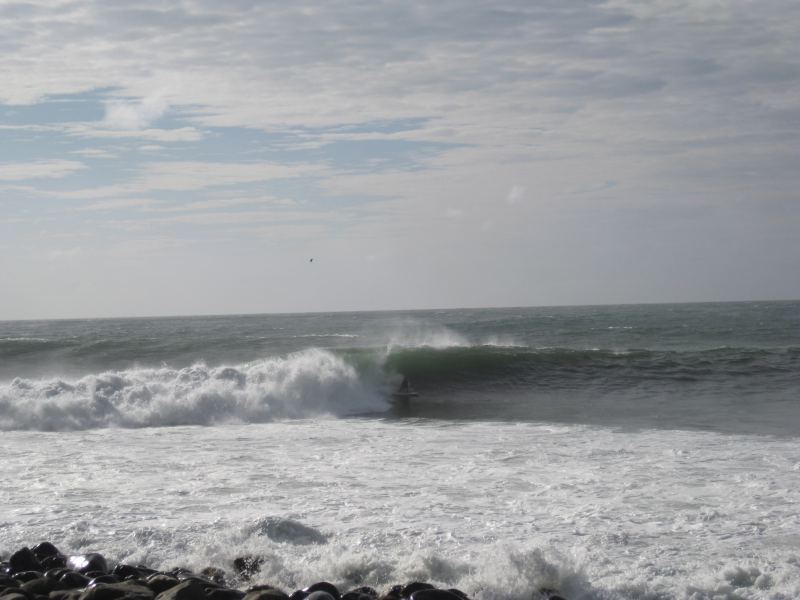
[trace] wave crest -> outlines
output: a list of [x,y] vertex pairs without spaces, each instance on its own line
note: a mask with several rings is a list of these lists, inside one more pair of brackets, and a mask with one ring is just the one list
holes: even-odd
[[318,349],[310,349],[280,358],[270,358],[236,366],[210,367],[200,363],[181,369],[165,367],[126,370],[89,375],[74,381],[59,379],[30,380],[18,378],[0,388],[0,429],[58,430],[87,429],[103,427],[138,427],[184,425],[209,425],[227,422],[256,422],[326,415],[342,416],[355,413],[385,409],[385,400],[374,386],[363,379],[352,365],[333,353]]

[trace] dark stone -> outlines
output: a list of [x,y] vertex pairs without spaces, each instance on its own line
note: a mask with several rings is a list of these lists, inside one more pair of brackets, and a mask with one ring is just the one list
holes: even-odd
[[248,556],[238,557],[233,561],[233,565],[236,572],[242,579],[249,580],[254,575],[259,572],[264,562],[264,558],[255,556],[249,555]]
[[289,600],[304,600],[308,594],[303,590],[296,590],[289,596]]
[[178,584],[163,592],[157,596],[157,600],[206,600],[206,594],[203,586],[197,580],[189,579]]
[[43,573],[39,571],[21,571],[23,572],[18,572],[13,575],[14,578],[21,583],[33,580],[43,576]]
[[241,600],[246,596],[246,592],[228,588],[214,588],[208,589],[207,587],[206,592],[207,598],[210,600]]
[[32,571],[42,572],[45,570],[35,556],[31,549],[24,547],[13,554],[9,559],[10,574],[15,575],[21,572]]
[[156,573],[146,578],[144,584],[157,595],[179,584],[180,583],[177,578],[166,574]]
[[138,578],[142,576],[142,572],[137,568],[133,566],[124,564],[117,564],[111,572],[111,574],[117,577],[121,581]]
[[462,600],[461,596],[455,594],[446,590],[429,588],[427,589],[423,589],[416,591],[411,595],[410,600]]
[[[334,598],[334,600],[341,600],[341,595],[337,587],[327,581],[321,581],[313,584],[303,589],[307,596],[310,596],[312,593],[320,591],[325,592]],[[321,598],[318,600],[326,600]]]
[[67,570],[60,578],[60,580],[67,589],[84,588],[89,585],[90,579],[84,575],[83,575],[74,571]]
[[335,600],[335,598],[329,593],[325,591],[320,590],[312,592],[306,596],[305,600]]
[[262,589],[250,589],[244,599],[247,600],[288,600],[289,596],[283,591],[271,586],[255,586]]
[[79,600],[153,600],[155,594],[147,587],[129,582],[122,583],[99,583],[93,586],[88,587],[81,595]]
[[78,600],[83,592],[79,590],[59,590],[50,592],[48,596],[50,600]]
[[411,582],[403,587],[399,595],[403,598],[410,598],[412,594],[418,591],[431,589],[435,589],[433,585],[425,582]]
[[[88,585],[93,587],[102,584],[110,584],[119,583],[119,579],[115,576],[110,574],[102,574],[92,577]],[[86,575],[89,577],[89,574]]]
[[68,569],[61,567],[57,568],[51,568],[44,572],[44,577],[55,579],[59,579],[66,573],[70,572]]
[[394,585],[380,598],[383,600],[392,600],[399,599],[401,595],[404,586],[400,585]]
[[558,591],[553,589],[547,588],[543,588],[539,590],[539,595],[546,600],[566,600]]
[[214,567],[207,567],[201,570],[200,575],[216,584],[223,586],[226,584],[225,577],[225,572],[221,569]]
[[7,588],[15,588],[20,587],[18,583],[14,578],[9,575],[5,574],[0,574],[0,590]]
[[61,556],[61,553],[59,551],[52,543],[46,541],[38,544],[33,547],[32,551],[35,557],[40,561],[47,557]]
[[23,594],[16,592],[12,592],[10,593],[2,595],[3,600],[29,600],[29,597]]
[[43,568],[47,570],[58,568],[65,568],[67,563],[66,558],[62,555],[54,555],[52,556],[47,556],[41,559],[40,562]]
[[83,555],[70,556],[67,560],[67,566],[77,572],[84,574],[93,574],[96,572],[103,574],[108,573],[108,566],[105,558],[101,555],[97,553],[90,553]]
[[33,594],[42,595],[47,595],[52,591],[63,589],[64,586],[60,583],[58,579],[43,576],[38,578],[27,581],[20,586],[22,589]]
[[348,594],[354,594],[362,596],[367,596],[373,598],[377,598],[379,594],[374,588],[366,586],[362,586],[348,591],[343,598]]
[[8,588],[0,593],[0,598],[6,599],[10,595],[20,595],[24,598],[28,600],[35,600],[36,595],[26,591],[20,588]]

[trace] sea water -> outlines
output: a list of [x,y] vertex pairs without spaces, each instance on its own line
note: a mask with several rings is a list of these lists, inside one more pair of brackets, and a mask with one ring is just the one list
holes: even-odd
[[[477,599],[528,599],[539,588],[559,589],[567,598],[800,598],[800,593],[800,302],[499,309],[0,323],[0,555],[48,539],[67,552],[99,551],[111,559],[161,568],[218,566],[228,569],[236,556],[255,555],[266,559],[256,579],[291,589],[324,579],[346,587],[424,580],[461,589]],[[393,404],[390,395],[405,375],[421,395],[406,406]]]

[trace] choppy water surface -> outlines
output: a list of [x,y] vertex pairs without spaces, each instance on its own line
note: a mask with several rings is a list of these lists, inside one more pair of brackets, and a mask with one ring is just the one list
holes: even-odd
[[[289,587],[320,579],[378,585],[419,578],[459,587],[478,598],[528,598],[537,587],[558,587],[571,598],[800,598],[800,449],[796,437],[800,427],[800,303],[439,311],[387,313],[0,323],[0,553],[49,538],[68,551],[102,551],[112,558],[159,567],[225,565],[246,552],[269,558],[260,577]],[[422,394],[408,408],[393,407],[388,395],[404,374]]]

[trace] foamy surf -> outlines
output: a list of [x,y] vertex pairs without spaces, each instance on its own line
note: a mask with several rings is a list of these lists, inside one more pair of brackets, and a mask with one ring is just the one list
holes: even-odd
[[75,380],[57,379],[16,379],[0,387],[0,429],[70,430],[106,427],[134,427],[219,424],[229,422],[265,422],[280,419],[330,415],[339,416],[386,409],[386,401],[375,386],[370,386],[353,366],[331,352],[319,349],[310,349],[284,357],[270,358],[234,366],[210,367],[202,363],[178,369],[168,367],[131,369],[89,375]]

